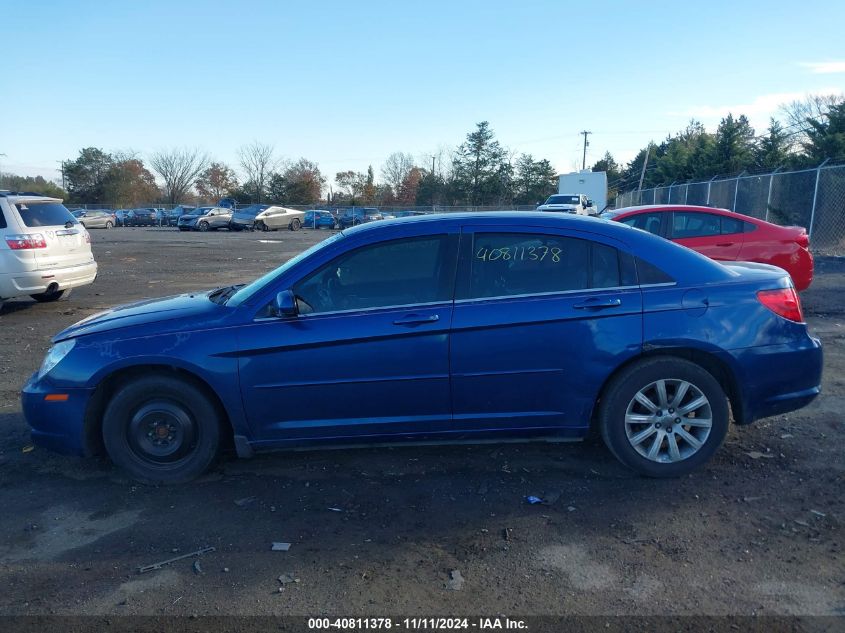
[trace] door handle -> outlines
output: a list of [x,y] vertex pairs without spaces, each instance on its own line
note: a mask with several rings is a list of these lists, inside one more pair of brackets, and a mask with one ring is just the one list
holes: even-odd
[[436,322],[440,319],[438,314],[436,314],[425,316],[415,314],[411,314],[393,321],[394,325],[416,325]]
[[596,299],[589,299],[579,304],[572,306],[576,309],[602,309],[621,306],[622,301],[618,299],[608,299],[604,300]]
[[732,246],[735,244],[732,242],[729,242],[725,243],[717,243],[716,246],[719,247],[727,247]]

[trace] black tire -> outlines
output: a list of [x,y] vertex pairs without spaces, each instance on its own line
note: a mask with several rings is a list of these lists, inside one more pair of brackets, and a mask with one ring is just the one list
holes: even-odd
[[105,225],[106,230],[107,229],[111,229],[115,227],[114,226],[113,222],[109,221],[107,221]]
[[173,377],[154,374],[127,382],[110,399],[103,417],[102,434],[107,453],[114,463],[139,482],[150,484],[176,484],[190,481],[204,473],[218,456],[223,421],[217,409],[202,390],[190,382]]
[[264,222],[262,221],[260,225],[260,227],[261,231],[265,232],[269,232],[271,230],[269,226]]
[[[682,359],[670,357],[655,357],[633,364],[624,370],[609,383],[602,394],[598,420],[604,443],[620,462],[642,475],[653,477],[678,477],[688,474],[708,461],[722,444],[729,426],[729,409],[726,394],[717,380],[707,371],[695,363]],[[671,408],[657,410],[660,416],[650,413],[643,405],[634,402],[635,395],[642,390],[654,389],[655,399],[660,398],[656,388],[659,381],[664,381],[663,388],[669,406],[687,405],[700,394],[706,398],[707,405],[699,408],[687,417]],[[652,449],[656,443],[658,454],[654,460],[639,452],[629,440],[629,431],[635,437],[639,432],[652,432],[637,444],[645,451],[645,443]],[[677,461],[670,461],[670,456],[661,457],[662,450],[670,451],[670,443],[676,447],[681,446],[688,455],[676,451]],[[633,407],[630,414],[652,420],[639,424],[633,423],[629,426],[626,422],[629,406]],[[673,402],[683,381],[690,384],[680,402]],[[709,431],[694,424],[707,419],[708,412],[711,420]],[[697,449],[680,434],[692,435],[700,445]]]
[[290,231],[298,231],[301,227],[302,226],[301,222],[298,218],[294,218],[291,222],[289,226]]
[[204,232],[205,232],[209,230],[209,226],[208,222],[204,221],[203,221],[199,223],[197,227],[199,231]]
[[36,300],[37,302],[46,303],[56,301],[61,298],[64,294],[65,290],[57,290],[52,292],[47,292],[30,295],[32,299]]

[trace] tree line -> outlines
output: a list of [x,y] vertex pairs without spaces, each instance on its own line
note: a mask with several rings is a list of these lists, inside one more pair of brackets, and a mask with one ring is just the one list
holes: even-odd
[[487,121],[477,124],[456,149],[431,155],[431,165],[420,166],[410,153],[394,152],[386,158],[378,177],[371,164],[365,173],[348,170],[337,172],[330,182],[316,163],[306,158],[290,161],[279,159],[272,144],[256,141],[238,149],[238,170],[195,148],[174,148],[153,153],[146,161],[136,153],[127,151],[110,152],[94,147],[83,148],[75,158],[62,161],[62,187],[45,179],[5,175],[3,184],[12,189],[38,192],[64,198],[68,203],[108,204],[124,207],[153,203],[212,203],[223,197],[232,197],[240,203],[275,203],[293,205],[308,205],[322,202],[337,206],[392,206],[537,204],[556,191],[556,173],[549,161],[510,151],[500,144]]
[[651,142],[640,150],[626,166],[619,165],[609,151],[592,166],[593,171],[607,171],[611,198],[617,193],[638,189],[642,177],[642,188],[648,188],[698,180],[707,180],[719,176],[735,176],[739,174],[814,167],[827,160],[845,160],[845,95],[816,95],[781,106],[778,118],[771,118],[768,127],[760,134],[756,133],[745,115],[734,116],[730,113],[722,119],[714,133],[708,132],[700,122],[693,120],[683,129],[658,143]]

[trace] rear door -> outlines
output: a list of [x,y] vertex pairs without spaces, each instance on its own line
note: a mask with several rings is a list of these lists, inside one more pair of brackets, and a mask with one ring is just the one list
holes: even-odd
[[[735,261],[742,247],[743,235],[739,224],[740,232],[728,233],[723,234],[722,221],[723,216],[713,213],[684,210],[677,210],[672,212],[672,218],[669,228],[669,239],[716,260],[727,261]],[[730,223],[726,222],[725,230],[730,231]]]
[[37,233],[44,237],[46,248],[32,250],[39,270],[77,266],[91,262],[93,258],[86,230],[60,202],[43,202],[34,200],[17,202],[14,206],[26,233]]
[[453,415],[456,431],[471,432],[521,431],[536,432],[563,427],[586,428],[598,391],[611,370],[640,351],[642,339],[642,301],[631,258],[619,243],[588,233],[521,226],[498,228],[465,226],[462,234],[460,264],[451,337],[451,366]]

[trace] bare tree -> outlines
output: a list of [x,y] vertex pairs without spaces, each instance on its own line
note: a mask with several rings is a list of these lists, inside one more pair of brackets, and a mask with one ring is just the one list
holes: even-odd
[[399,152],[394,152],[387,157],[384,164],[381,169],[381,175],[384,180],[393,190],[398,198],[403,182],[414,165],[414,161],[411,154]]
[[779,111],[785,121],[787,131],[793,136],[792,141],[799,142],[804,139],[807,130],[811,127],[809,120],[821,120],[834,105],[841,103],[845,96],[841,94],[830,94],[826,95],[809,95],[803,100],[797,100],[780,106]]
[[244,185],[253,189],[256,198],[255,202],[260,203],[265,192],[272,172],[276,169],[278,161],[274,156],[274,146],[254,140],[253,143],[241,147],[238,152],[241,166],[246,176],[247,183]]
[[184,196],[190,192],[193,187],[197,177],[208,165],[209,160],[208,155],[196,148],[174,148],[176,149],[159,151],[150,157],[150,163],[153,169],[164,181],[164,192],[169,204],[178,204]]

